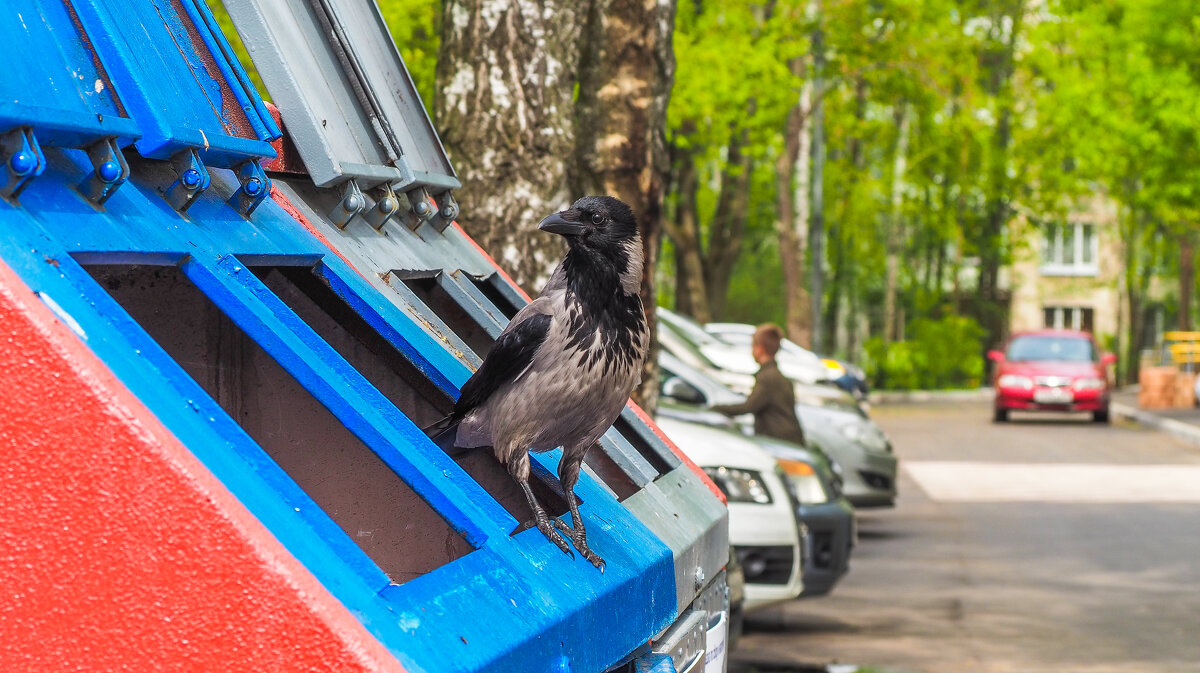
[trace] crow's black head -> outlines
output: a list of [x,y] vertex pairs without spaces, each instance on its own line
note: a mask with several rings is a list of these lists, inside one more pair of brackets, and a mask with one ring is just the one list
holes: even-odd
[[545,218],[539,225],[540,230],[563,235],[572,248],[583,247],[598,250],[610,249],[638,237],[638,229],[635,216],[628,205],[611,196],[585,196],[577,201],[568,209]]
[[614,292],[618,284],[627,294],[636,294],[640,286],[643,262],[640,236],[635,217],[630,207],[612,196],[585,196],[574,203],[571,208],[549,216],[539,223],[539,229],[564,236],[571,248],[563,267],[572,282],[590,282],[600,293],[610,286]]

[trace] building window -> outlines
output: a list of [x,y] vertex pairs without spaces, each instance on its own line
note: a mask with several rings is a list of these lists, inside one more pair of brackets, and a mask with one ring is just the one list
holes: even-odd
[[1092,332],[1094,315],[1093,309],[1084,307],[1053,307],[1049,306],[1043,308],[1044,327],[1055,329],[1069,329]]
[[1060,275],[1093,276],[1098,274],[1098,241],[1095,230],[1095,225],[1080,223],[1068,223],[1066,224],[1048,224],[1043,226],[1043,255],[1042,274],[1047,275]]

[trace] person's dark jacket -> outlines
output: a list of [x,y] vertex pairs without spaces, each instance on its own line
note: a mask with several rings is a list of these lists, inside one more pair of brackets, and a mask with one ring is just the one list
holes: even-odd
[[794,384],[781,374],[775,361],[771,360],[761,366],[755,377],[755,385],[749,397],[743,402],[739,404],[712,406],[713,410],[731,416],[752,413],[755,419],[755,434],[773,437],[801,445],[805,444],[804,433],[796,415]]

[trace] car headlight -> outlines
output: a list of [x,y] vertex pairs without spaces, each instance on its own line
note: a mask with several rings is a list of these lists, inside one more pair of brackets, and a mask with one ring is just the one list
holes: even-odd
[[1095,390],[1104,389],[1106,381],[1104,379],[1093,377],[1078,378],[1074,381],[1073,386],[1076,390]]
[[829,497],[819,477],[812,466],[805,462],[783,459],[777,460],[784,473],[786,482],[797,500],[802,504],[821,504],[829,501]]
[[704,470],[725,495],[729,502],[734,502],[764,504],[771,504],[773,500],[759,472],[721,466],[723,467],[705,467]]
[[880,431],[861,422],[851,422],[840,426],[840,431],[845,437],[869,450],[880,452],[885,452],[889,451],[887,439]]
[[1005,388],[1019,388],[1029,390],[1033,388],[1033,381],[1030,377],[1018,375],[1007,374],[999,377],[997,381],[998,387]]

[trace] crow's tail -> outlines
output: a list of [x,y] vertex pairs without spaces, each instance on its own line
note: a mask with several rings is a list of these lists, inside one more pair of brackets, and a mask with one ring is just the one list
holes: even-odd
[[454,457],[464,454],[468,449],[456,446],[455,441],[457,433],[462,417],[456,414],[452,413],[423,429],[424,433],[438,446],[450,456]]

